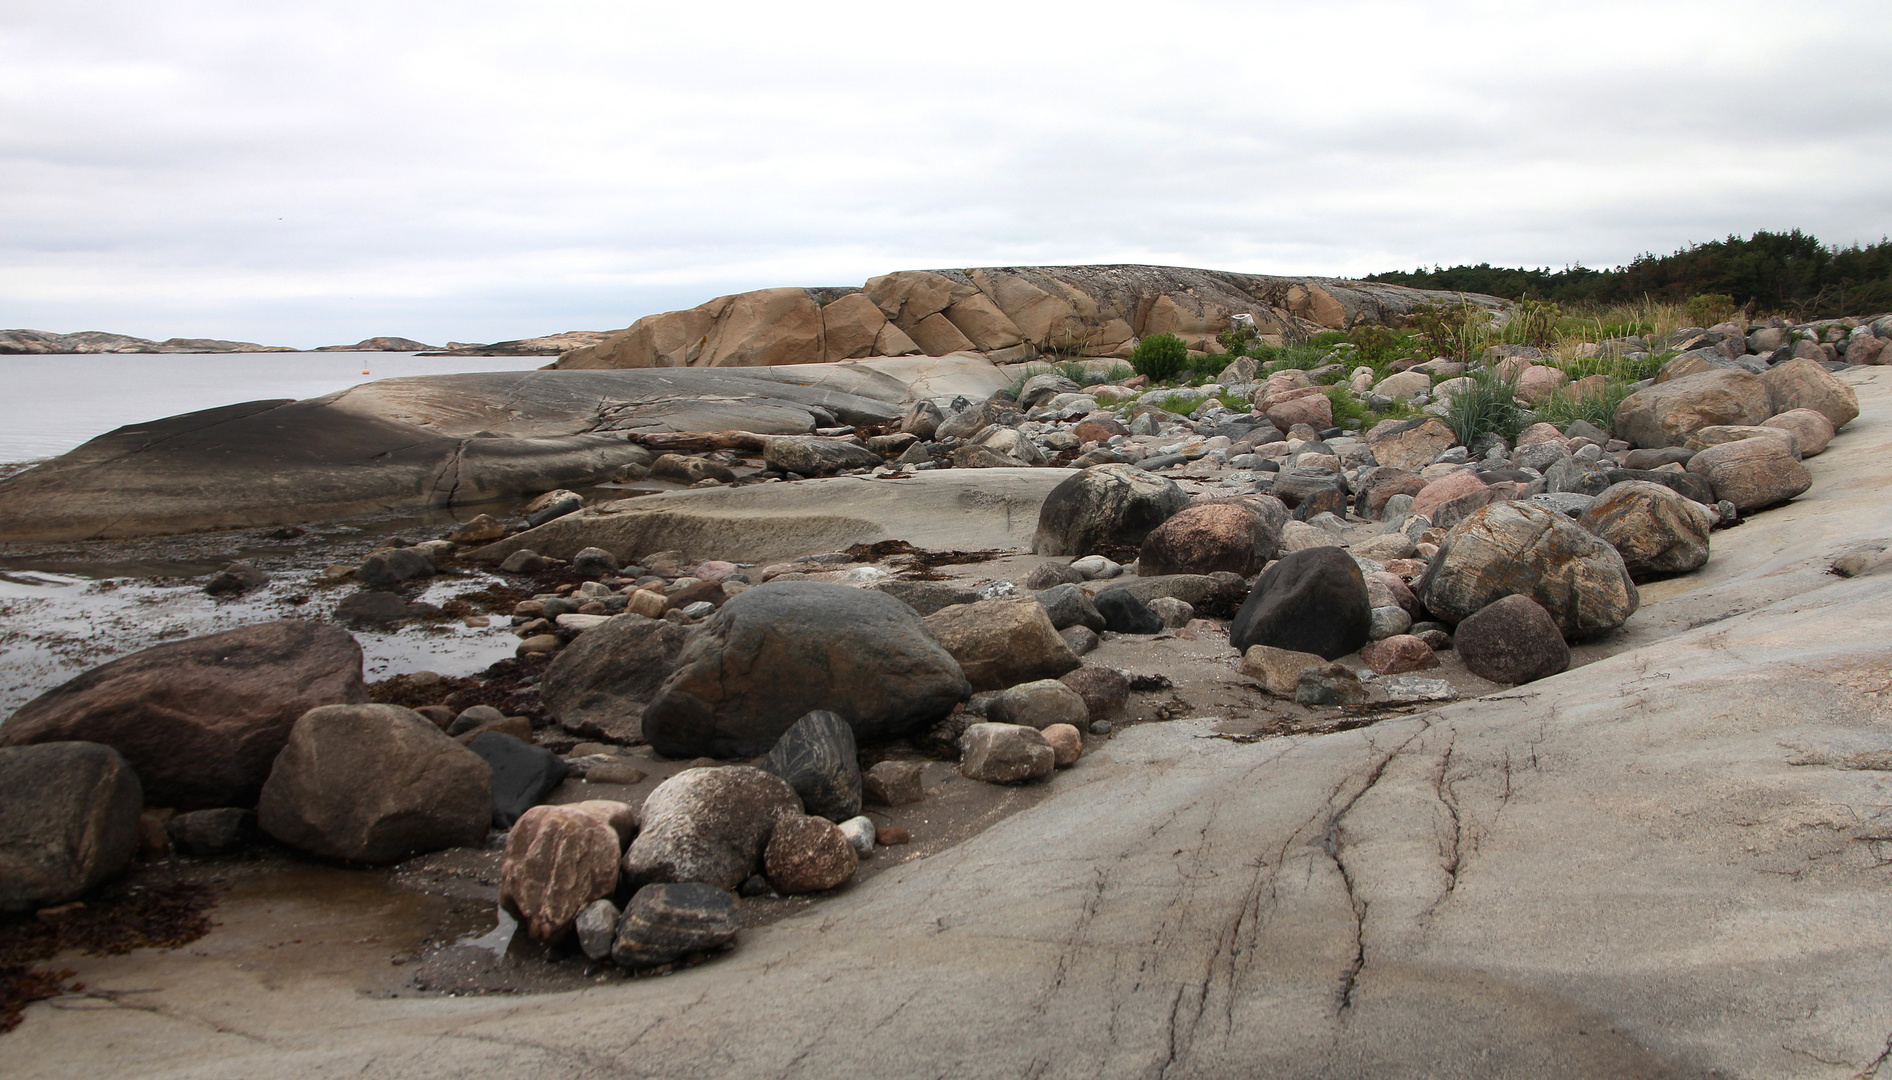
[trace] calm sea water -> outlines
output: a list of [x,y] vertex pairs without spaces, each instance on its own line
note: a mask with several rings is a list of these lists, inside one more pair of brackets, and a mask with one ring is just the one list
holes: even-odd
[[428,357],[398,353],[302,353],[298,354],[96,354],[0,357],[0,399],[5,399],[5,422],[0,424],[0,463],[22,462],[58,455],[117,427],[216,406],[259,399],[315,397],[380,378],[482,371],[528,370],[545,365],[550,357]]

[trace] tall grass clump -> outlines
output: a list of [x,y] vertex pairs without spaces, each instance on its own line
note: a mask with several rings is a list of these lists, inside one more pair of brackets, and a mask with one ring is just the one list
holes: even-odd
[[1569,386],[1561,387],[1534,407],[1539,419],[1561,429],[1578,420],[1584,421],[1606,432],[1614,431],[1614,418],[1617,408],[1635,390],[1631,383],[1612,379],[1607,381],[1600,391],[1579,394]]
[[1492,316],[1484,309],[1467,302],[1458,304],[1421,304],[1412,311],[1410,320],[1419,340],[1436,356],[1443,356],[1459,362],[1469,362],[1480,355],[1492,336]]
[[1140,339],[1130,355],[1130,366],[1138,374],[1147,376],[1152,382],[1163,382],[1174,378],[1191,365],[1187,347],[1180,337],[1172,334],[1153,334]]
[[1477,368],[1466,373],[1473,383],[1451,396],[1442,422],[1452,429],[1459,442],[1469,447],[1482,436],[1496,434],[1508,440],[1514,439],[1523,426],[1524,417],[1516,401],[1516,375],[1502,375],[1492,368]]
[[1366,404],[1358,398],[1345,386],[1331,386],[1326,389],[1325,394],[1332,404],[1333,421],[1335,426],[1346,428],[1361,428],[1370,415]]

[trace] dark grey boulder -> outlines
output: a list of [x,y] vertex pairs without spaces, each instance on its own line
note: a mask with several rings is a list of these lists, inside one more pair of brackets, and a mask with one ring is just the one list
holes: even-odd
[[397,593],[371,588],[352,593],[337,604],[334,613],[336,621],[352,629],[384,629],[405,619],[439,614],[439,609],[429,604],[411,603]]
[[1323,546],[1290,553],[1269,567],[1257,580],[1230,627],[1230,643],[1241,653],[1256,645],[1317,654],[1330,661],[1358,650],[1369,639],[1372,617],[1364,578],[1356,562],[1341,548]]
[[575,553],[571,560],[571,569],[576,573],[593,578],[615,575],[619,572],[619,563],[612,553],[596,546],[584,548]]
[[247,561],[235,561],[210,578],[203,590],[206,594],[216,596],[238,595],[266,584],[270,578]]
[[860,815],[862,782],[853,730],[842,717],[830,711],[818,710],[806,714],[785,732],[757,766],[787,781],[801,799],[806,813],[838,823]]
[[74,900],[125,869],[137,849],[143,794],[140,782],[123,757],[106,745],[89,742],[50,742],[27,746],[0,748],[0,912],[24,911]]
[[1127,464],[1108,464],[1082,470],[1052,489],[1042,505],[1031,550],[1040,556],[1087,555],[1104,546],[1138,546],[1153,529],[1189,505],[1189,497],[1172,481]]
[[911,607],[884,593],[821,582],[777,581],[741,592],[698,628],[679,655],[675,667],[643,714],[643,733],[658,752],[675,757],[749,755],[764,752],[799,718],[819,708],[840,714],[862,739],[878,739],[924,730],[972,693],[964,672]]
[[1567,457],[1557,461],[1544,472],[1547,490],[1554,493],[1575,493],[1593,496],[1597,495],[1610,486],[1609,470],[1595,462],[1578,457]]
[[763,460],[767,466],[805,476],[826,476],[853,469],[876,467],[882,463],[880,456],[865,448],[843,439],[808,437],[777,437],[769,440],[764,448]]
[[540,682],[540,698],[549,716],[577,734],[619,743],[635,742],[641,735],[641,719],[644,708],[672,670],[689,636],[689,629],[676,623],[634,614],[616,616],[576,637],[553,661]]
[[1107,629],[1107,622],[1086,592],[1076,583],[1065,583],[1036,593],[1035,598],[1044,607],[1053,627],[1061,631],[1072,626],[1084,626],[1096,632]]
[[1113,587],[1099,592],[1092,602],[1105,622],[1105,629],[1119,633],[1143,635],[1160,633],[1164,628],[1163,620],[1142,601],[1123,587]]
[[577,512],[584,507],[583,497],[569,490],[559,489],[541,494],[525,507],[523,515],[528,526],[535,527],[553,519]]
[[117,750],[136,772],[152,805],[180,809],[252,805],[298,718],[316,706],[366,701],[367,694],[361,675],[362,651],[350,634],[335,626],[309,622],[276,622],[155,646],[90,670],[22,705],[0,728],[0,746],[79,740],[106,744]]
[[436,573],[436,566],[425,554],[412,548],[402,547],[375,552],[366,557],[356,569],[354,576],[357,581],[370,586],[388,586],[432,576]]
[[257,815],[247,808],[227,807],[181,813],[167,822],[166,831],[174,850],[187,856],[208,857],[232,854],[242,849],[257,833]]
[[500,732],[488,731],[473,737],[465,746],[491,766],[492,821],[494,828],[507,829],[526,811],[541,803],[567,776],[568,768],[561,757],[549,750]]
[[693,953],[724,947],[734,940],[741,924],[731,891],[698,882],[648,885],[638,891],[624,909],[610,953],[614,963],[632,970],[669,964]]

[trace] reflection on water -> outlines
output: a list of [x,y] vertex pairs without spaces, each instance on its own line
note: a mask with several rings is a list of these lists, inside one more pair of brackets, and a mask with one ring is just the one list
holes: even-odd
[[94,437],[125,425],[238,402],[280,398],[299,399],[320,396],[380,378],[472,372],[532,370],[550,361],[545,357],[429,357],[400,353],[103,354],[0,356],[0,384],[6,387],[7,422],[0,426],[0,463],[14,463],[61,454]]
[[[51,572],[10,570],[0,574],[0,719],[39,694],[92,667],[152,645],[282,619],[329,620],[335,604],[354,590],[353,586],[313,588],[308,568],[274,573],[268,584],[238,599],[215,599],[202,593],[203,578],[90,578]],[[364,675],[370,681],[425,668],[449,676],[469,675],[513,654],[517,641],[503,618],[486,627],[468,627],[459,622],[413,625],[397,631],[354,630],[364,652]],[[492,585],[496,579],[481,572],[432,580],[414,599],[439,606],[458,594]]]

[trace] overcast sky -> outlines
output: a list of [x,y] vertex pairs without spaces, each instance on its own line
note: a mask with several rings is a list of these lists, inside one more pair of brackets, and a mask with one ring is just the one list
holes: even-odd
[[1892,68],[1884,48],[1887,2],[1120,3],[788,4],[639,2],[8,0],[0,23],[0,326],[234,338],[311,347],[390,333],[441,343],[622,327],[638,316],[757,286],[854,284],[896,268],[1140,261],[1267,273],[1352,275],[1431,264],[1616,265],[1640,253],[1757,229],[1807,228],[1829,243],[1872,242],[1892,231]]

